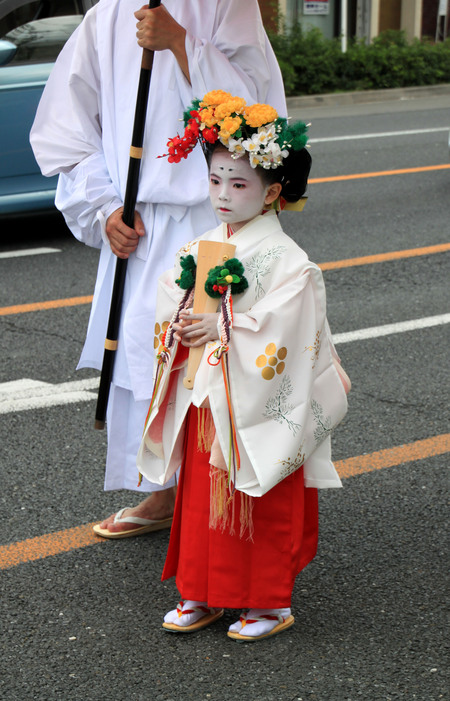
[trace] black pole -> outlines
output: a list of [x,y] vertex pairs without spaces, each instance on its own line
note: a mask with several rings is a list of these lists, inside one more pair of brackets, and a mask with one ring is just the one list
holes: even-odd
[[[124,200],[123,221],[129,228],[134,228],[134,215],[138,188],[147,106],[154,52],[144,48],[142,57],[130,154],[129,166]],[[117,258],[111,302],[98,395],[95,419],[95,429],[104,429],[111,381],[113,373],[115,354],[117,347],[123,295],[127,266],[127,259]],[[149,9],[154,9],[160,5],[160,0],[150,0]]]

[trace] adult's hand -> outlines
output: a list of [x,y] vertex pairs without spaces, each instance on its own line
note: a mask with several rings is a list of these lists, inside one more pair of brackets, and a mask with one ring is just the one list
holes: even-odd
[[190,80],[188,61],[185,46],[186,31],[172,16],[162,4],[158,8],[149,9],[146,5],[134,13],[137,20],[138,18],[136,37],[137,35],[138,45],[145,49],[156,51],[168,50],[172,51],[187,79]]
[[123,220],[123,206],[113,212],[108,218],[106,222],[105,230],[111,246],[113,253],[120,258],[124,259],[128,259],[131,253],[135,251],[138,245],[140,237],[145,236],[145,229],[141,218],[137,210],[134,214],[134,229],[127,226]]

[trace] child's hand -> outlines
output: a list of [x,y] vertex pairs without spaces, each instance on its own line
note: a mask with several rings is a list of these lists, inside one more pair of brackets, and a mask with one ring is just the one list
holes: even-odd
[[219,313],[194,314],[187,312],[180,312],[180,322],[174,325],[174,336],[175,340],[181,342],[183,346],[194,347],[198,347],[210,341],[219,340],[219,336],[217,328]]

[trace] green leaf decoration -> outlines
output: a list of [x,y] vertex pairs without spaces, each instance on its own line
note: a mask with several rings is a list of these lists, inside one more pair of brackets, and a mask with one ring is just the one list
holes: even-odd
[[[220,297],[230,284],[231,286],[231,294],[238,294],[244,292],[248,286],[248,282],[244,275],[244,267],[240,261],[235,257],[227,261],[226,267],[220,265],[213,268],[209,271],[205,285],[205,290],[210,297]],[[226,279],[231,277],[231,281]]]
[[190,112],[193,111],[198,111],[200,108],[200,104],[201,100],[197,98],[192,101],[192,102],[190,106],[183,112],[183,117],[184,125],[186,126],[191,116]]
[[186,290],[194,286],[195,282],[196,274],[196,265],[194,257],[191,255],[180,258],[180,264],[182,271],[179,278],[175,281],[179,286],[182,289]]

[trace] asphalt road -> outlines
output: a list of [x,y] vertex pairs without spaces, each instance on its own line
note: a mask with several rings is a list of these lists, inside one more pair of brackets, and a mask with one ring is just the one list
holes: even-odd
[[[194,636],[167,635],[161,628],[162,615],[178,601],[174,584],[159,582],[169,536],[166,532],[117,542],[103,542],[1,570],[1,611],[0,698],[5,700],[74,701],[238,701],[435,701],[448,697],[448,638],[446,620],[448,452],[345,478],[344,489],[320,493],[320,539],[318,556],[297,580],[293,598],[294,627],[281,636],[253,646],[237,645],[224,635],[238,612],[228,611],[220,623]],[[425,247],[448,242],[450,213],[450,169],[439,169],[316,183],[333,176],[383,172],[449,164],[450,99],[448,95],[404,100],[394,99],[365,104],[295,106],[293,115],[311,122],[312,181],[304,213],[283,215],[287,232],[319,263]],[[93,430],[94,399],[21,411],[10,392],[11,408],[0,416],[1,544],[10,544],[95,521],[124,505],[137,503],[139,495],[102,492],[105,433]],[[448,434],[448,323],[429,326],[337,345],[353,384],[348,416],[334,435],[334,456],[337,461]],[[334,334],[448,314],[449,252],[441,252],[325,271],[330,325]],[[59,252],[0,258],[0,307],[92,295],[98,254],[75,241],[58,218],[23,219],[2,223],[0,253],[48,247]],[[95,371],[75,371],[88,319],[89,304],[0,316],[0,397],[11,381],[32,380],[53,385],[96,377]]]

